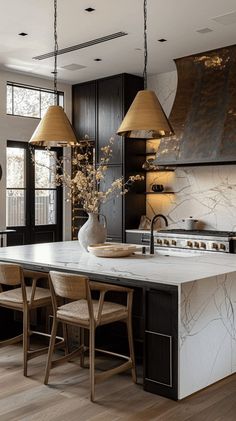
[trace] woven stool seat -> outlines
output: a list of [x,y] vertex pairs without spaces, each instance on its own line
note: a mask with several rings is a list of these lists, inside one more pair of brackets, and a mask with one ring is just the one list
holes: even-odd
[[[21,304],[23,305],[23,301],[22,292],[21,288],[16,288],[11,290],[10,290],[0,293],[0,303],[10,302],[14,303]],[[32,304],[37,305],[41,303],[39,302],[45,302],[45,300],[50,303],[51,303],[51,299],[50,290],[45,288],[37,287],[36,287]],[[32,287],[28,286],[25,288],[26,292],[27,302],[30,303],[32,294]]]
[[[88,324],[90,319],[88,305],[87,300],[82,299],[64,305],[59,307],[57,313],[57,317],[60,319],[68,318],[78,322],[84,322]],[[102,324],[113,317],[116,321],[127,317],[127,309],[125,306],[111,302],[107,302],[105,301],[103,305],[100,322]],[[99,301],[97,300],[92,300],[95,323],[98,321]]]

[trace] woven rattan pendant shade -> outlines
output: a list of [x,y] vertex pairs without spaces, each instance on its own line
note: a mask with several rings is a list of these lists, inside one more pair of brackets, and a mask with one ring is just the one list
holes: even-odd
[[118,135],[122,135],[129,138],[141,138],[145,139],[160,138],[165,136],[169,136],[173,134],[173,130],[157,98],[157,97],[153,91],[144,90],[138,92],[134,100],[124,118],[120,127],[117,132]]
[[58,147],[69,146],[74,146],[77,142],[76,137],[71,125],[62,107],[60,106],[50,106],[30,139],[30,143],[39,146]]

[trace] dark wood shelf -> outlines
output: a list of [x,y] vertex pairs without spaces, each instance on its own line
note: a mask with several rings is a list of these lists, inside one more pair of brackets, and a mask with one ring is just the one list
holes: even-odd
[[150,170],[145,170],[147,173],[152,172],[173,172],[176,170],[174,169],[152,169]]
[[152,192],[145,192],[143,193],[147,195],[148,194],[174,194],[176,193],[172,191],[168,191],[156,192],[150,191]]
[[140,153],[134,154],[137,156],[151,156],[156,154],[156,152],[147,152],[145,153]]

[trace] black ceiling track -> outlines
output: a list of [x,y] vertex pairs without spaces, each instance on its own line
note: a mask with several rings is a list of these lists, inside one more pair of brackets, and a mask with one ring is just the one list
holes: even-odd
[[[121,31],[111,34],[95,39],[79,44],[74,45],[69,47],[58,50],[58,55],[64,54],[70,52],[81,49],[89,47],[94,45],[112,40],[121,37],[128,35],[126,32]],[[54,56],[54,52],[53,51],[48,53],[33,57],[33,59],[38,60],[42,60],[53,57]]]

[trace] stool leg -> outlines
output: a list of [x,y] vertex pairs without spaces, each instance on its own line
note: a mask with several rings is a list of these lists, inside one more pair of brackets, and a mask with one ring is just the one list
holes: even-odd
[[63,335],[65,346],[65,355],[69,354],[69,348],[68,343],[69,345],[68,334],[68,328],[66,323],[63,323],[62,326],[63,331]]
[[90,399],[93,403],[95,396],[95,328],[93,323],[91,326],[90,324],[90,329],[89,336],[90,334],[89,345],[89,361],[90,379]]
[[136,383],[137,381],[136,369],[135,362],[134,346],[133,342],[132,323],[132,319],[130,316],[127,320],[127,326],[128,340],[130,353],[130,357],[132,362],[132,370],[131,368],[133,382]]
[[80,330],[80,346],[83,345],[83,352],[81,353],[80,360],[80,365],[83,369],[84,367],[84,328],[81,327]]
[[28,360],[29,342],[29,333],[30,335],[29,328],[29,311],[28,307],[25,307],[23,313],[23,373],[27,378],[27,368]]
[[51,362],[54,350],[55,343],[57,330],[57,321],[55,317],[54,316],[53,321],[52,330],[51,335],[49,347],[47,361],[45,375],[44,384],[47,385],[48,383],[49,375],[51,367]]

